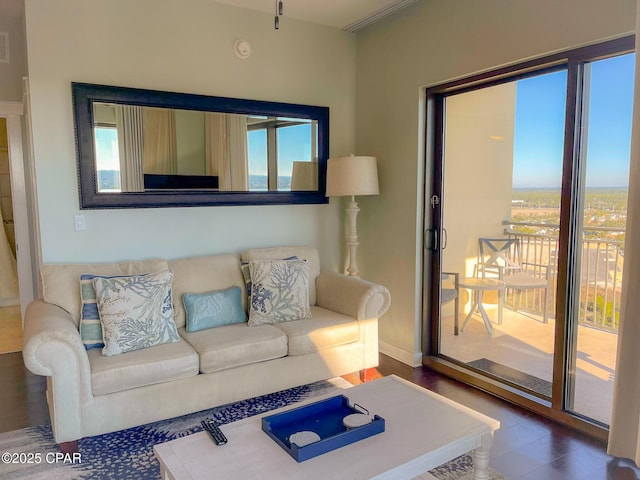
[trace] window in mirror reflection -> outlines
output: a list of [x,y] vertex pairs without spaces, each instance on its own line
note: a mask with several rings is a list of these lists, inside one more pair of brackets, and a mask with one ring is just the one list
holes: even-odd
[[276,117],[249,117],[248,122],[248,141],[250,184],[250,191],[292,191],[309,191],[317,189],[317,122],[303,119]]
[[299,121],[290,126],[281,127],[277,131],[277,153],[278,159],[277,163],[278,171],[278,190],[283,191],[290,191],[294,187],[298,190],[313,190],[317,188],[317,175],[315,179],[315,186],[313,177],[305,178],[299,178],[303,171],[302,167],[296,170],[296,181],[298,185],[293,184],[293,166],[295,162],[308,162],[310,167],[312,162],[316,157],[315,148],[311,149],[315,138],[311,123],[300,123]]
[[141,192],[168,189],[187,189],[229,191],[306,191],[317,190],[317,122],[305,119],[251,116],[236,114],[148,107],[94,102],[94,128],[98,193]]
[[113,126],[100,126],[95,128],[96,142],[96,164],[98,192],[121,192],[120,179],[120,168],[118,146],[117,129]]
[[259,129],[257,130],[249,130],[247,134],[248,136],[249,187],[249,191],[268,191],[267,174],[268,170],[267,149],[267,133],[266,129]]

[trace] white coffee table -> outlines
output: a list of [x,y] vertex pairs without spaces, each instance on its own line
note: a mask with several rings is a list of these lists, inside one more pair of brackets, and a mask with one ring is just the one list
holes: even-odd
[[[298,463],[261,430],[261,417],[292,408],[292,406],[220,426],[229,441],[226,445],[216,446],[205,431],[155,446],[154,452],[160,463],[162,476],[164,480],[255,479],[325,480],[330,479],[397,479],[432,478],[426,472],[464,453],[474,451],[474,480],[488,479],[489,452],[494,431],[501,425],[497,421],[393,375],[338,392],[385,419],[385,432],[373,436],[303,462]],[[309,403],[339,394],[335,392],[303,402]]]

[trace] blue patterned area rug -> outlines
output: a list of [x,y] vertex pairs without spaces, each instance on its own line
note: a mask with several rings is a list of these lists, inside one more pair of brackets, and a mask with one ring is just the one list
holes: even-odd
[[[471,455],[463,455],[429,472],[432,475],[438,480],[473,480],[473,460]],[[505,477],[491,468],[489,468],[489,480],[507,480]]]
[[[159,464],[153,453],[152,446],[201,431],[200,421],[207,417],[212,417],[222,425],[289,405],[307,399],[351,386],[347,381],[339,378],[319,382],[171,419],[99,436],[79,440],[80,461],[75,463],[72,457],[55,460],[59,451],[53,437],[50,425],[37,426],[0,434],[0,453],[8,452],[16,456],[22,454],[21,459],[32,463],[6,463],[4,456],[0,462],[0,480],[160,480]],[[439,480],[464,480],[472,478],[472,459],[467,455],[458,458],[430,472]],[[491,480],[504,480],[502,476],[492,471]]]

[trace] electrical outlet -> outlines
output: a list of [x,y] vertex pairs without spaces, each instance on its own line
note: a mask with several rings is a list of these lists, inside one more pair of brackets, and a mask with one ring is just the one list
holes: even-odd
[[87,230],[86,218],[85,215],[80,214],[76,214],[75,216],[74,214],[74,225],[75,231],[83,231]]

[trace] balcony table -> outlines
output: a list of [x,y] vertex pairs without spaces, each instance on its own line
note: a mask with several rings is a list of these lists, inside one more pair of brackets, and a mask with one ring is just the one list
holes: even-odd
[[[473,290],[472,299],[472,305],[462,325],[461,331],[463,332],[476,310],[480,313],[487,331],[489,335],[492,335],[493,329],[488,315],[483,306],[482,300],[484,291],[491,290],[498,290],[501,295],[505,287],[505,283],[501,280],[490,278],[465,277],[460,279],[458,287]],[[498,324],[502,323],[502,312],[500,308],[498,314],[499,315]],[[456,317],[455,321],[457,326],[458,319]]]

